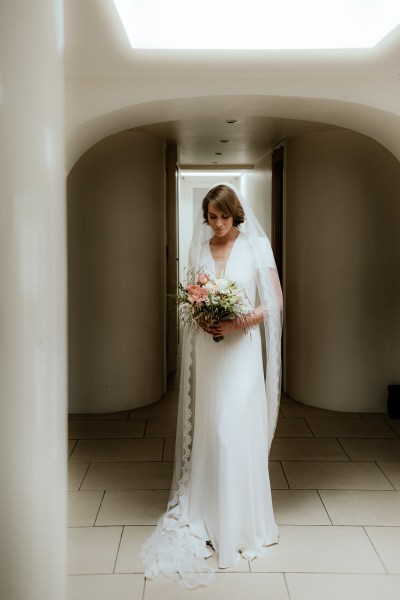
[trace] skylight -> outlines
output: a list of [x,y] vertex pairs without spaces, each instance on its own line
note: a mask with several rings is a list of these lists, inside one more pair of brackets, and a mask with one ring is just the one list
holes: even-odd
[[372,48],[400,23],[400,0],[240,0],[142,0],[113,0],[132,46],[137,49],[330,49]]

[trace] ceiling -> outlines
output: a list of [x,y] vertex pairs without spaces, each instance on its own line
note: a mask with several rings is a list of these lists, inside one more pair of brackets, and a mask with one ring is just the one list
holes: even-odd
[[[227,165],[248,167],[253,165],[268,151],[286,137],[292,137],[307,132],[325,130],[335,127],[304,120],[262,117],[257,117],[244,115],[234,123],[227,123],[222,116],[211,116],[158,123],[136,128],[138,130],[156,133],[164,138],[167,142],[178,143],[178,161],[181,166],[192,166]],[[229,111],[225,116],[229,117]]]
[[[65,5],[65,44],[67,133],[72,140],[75,131],[80,131],[81,138],[71,154],[81,153],[102,136],[133,127],[154,133],[178,145],[180,163],[186,165],[252,165],[267,151],[282,138],[333,127],[339,125],[359,130],[384,131],[388,137],[395,130],[389,123],[390,112],[381,113],[382,122],[371,128],[367,104],[384,111],[400,108],[399,86],[400,80],[400,26],[373,50],[299,51],[190,51],[132,50],[122,26],[112,0],[66,0]],[[257,92],[264,99],[270,94],[271,102],[260,111],[256,99]],[[352,102],[351,113],[336,119],[347,107],[342,105]],[[254,101],[252,114],[246,103],[246,95]],[[238,122],[230,125],[224,121],[233,118]],[[288,96],[288,102],[279,101],[280,96]],[[307,107],[302,97],[309,97]],[[108,124],[101,129],[101,119]],[[222,144],[221,139],[231,140]]]

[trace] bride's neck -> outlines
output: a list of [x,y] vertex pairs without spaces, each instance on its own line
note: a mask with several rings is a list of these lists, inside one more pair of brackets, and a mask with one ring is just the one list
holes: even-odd
[[240,233],[236,228],[232,228],[228,233],[227,235],[221,238],[222,237],[213,236],[210,240],[210,244],[213,245],[218,245],[222,246],[230,244],[236,240]]

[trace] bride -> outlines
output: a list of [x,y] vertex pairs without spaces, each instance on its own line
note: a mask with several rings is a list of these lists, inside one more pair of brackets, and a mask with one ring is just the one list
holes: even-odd
[[[205,271],[213,278],[225,277],[242,285],[253,311],[238,319],[224,321],[195,332],[189,330],[184,333],[174,473],[169,503],[155,530],[143,546],[141,553],[146,569],[145,576],[152,579],[160,574],[173,578],[179,572],[183,586],[191,588],[206,584],[213,578],[213,570],[206,562],[213,548],[218,555],[218,567],[225,568],[236,565],[241,558],[250,559],[264,555],[268,546],[278,542],[279,532],[274,518],[268,469],[268,454],[276,426],[280,394],[280,346],[282,322],[282,293],[269,240],[248,204],[233,185],[224,183],[211,188],[203,200],[201,213],[195,226],[189,254],[189,268]],[[224,336],[220,343],[213,342],[213,336]]]

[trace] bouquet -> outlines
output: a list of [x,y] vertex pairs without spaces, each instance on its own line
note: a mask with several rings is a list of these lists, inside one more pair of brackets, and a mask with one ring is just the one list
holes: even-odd
[[[187,284],[178,283],[178,292],[175,298],[178,304],[180,320],[183,326],[192,327],[215,324],[223,320],[239,318],[248,314],[251,310],[244,289],[235,282],[224,277],[220,277],[213,279],[204,271],[197,272],[191,269],[188,273]],[[213,336],[214,341],[218,342],[224,339],[223,336]]]

